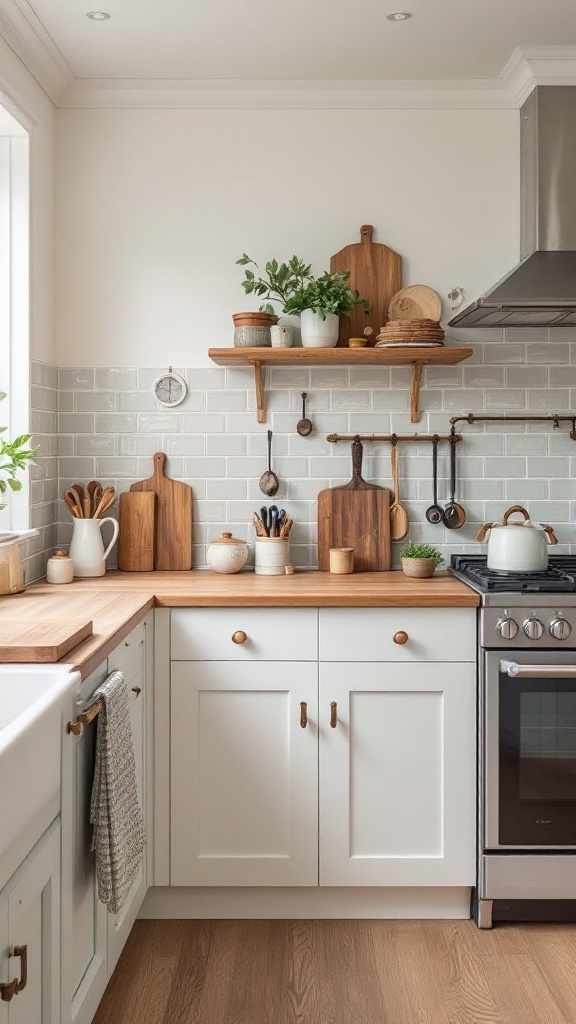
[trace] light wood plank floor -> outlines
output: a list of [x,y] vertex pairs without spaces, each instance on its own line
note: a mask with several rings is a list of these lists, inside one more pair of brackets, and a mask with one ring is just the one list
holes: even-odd
[[492,930],[480,931],[469,921],[137,921],[95,1017],[94,1024],[576,1024],[576,924],[500,924]]

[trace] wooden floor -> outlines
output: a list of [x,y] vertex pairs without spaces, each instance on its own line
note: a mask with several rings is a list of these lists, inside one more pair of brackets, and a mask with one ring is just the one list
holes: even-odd
[[576,925],[540,924],[500,924],[492,930],[480,931],[469,921],[141,921],[135,925],[93,1024],[360,1024],[576,1024]]

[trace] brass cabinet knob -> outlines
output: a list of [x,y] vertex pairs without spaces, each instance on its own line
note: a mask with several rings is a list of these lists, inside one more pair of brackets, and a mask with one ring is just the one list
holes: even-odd
[[238,644],[242,644],[246,642],[247,638],[247,634],[242,630],[236,630],[233,634],[231,639],[233,643]]
[[407,633],[404,631],[398,631],[394,634],[393,639],[394,643],[401,645],[405,645],[408,641],[409,638]]

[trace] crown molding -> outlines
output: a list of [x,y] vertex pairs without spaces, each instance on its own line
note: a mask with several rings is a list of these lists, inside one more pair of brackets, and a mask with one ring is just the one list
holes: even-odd
[[86,80],[74,80],[61,97],[59,106],[64,108],[217,109],[391,109],[395,108],[456,109],[478,108],[505,109],[517,106],[507,88],[497,81],[483,80],[451,81],[380,81],[358,80],[284,81],[208,80],[204,81],[180,80]]
[[0,0],[0,34],[9,46],[52,101],[56,105],[68,85],[73,79],[72,71],[30,7],[25,0]]
[[501,81],[513,97],[519,108],[537,85],[576,85],[576,46],[526,46],[516,48],[500,75]]

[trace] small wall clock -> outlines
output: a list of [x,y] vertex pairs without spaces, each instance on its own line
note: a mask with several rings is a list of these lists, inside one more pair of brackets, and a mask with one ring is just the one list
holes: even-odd
[[153,393],[158,401],[162,406],[171,408],[181,403],[185,398],[187,391],[187,385],[184,379],[179,375],[173,372],[172,367],[168,367],[168,372],[162,375],[155,380],[152,386]]

